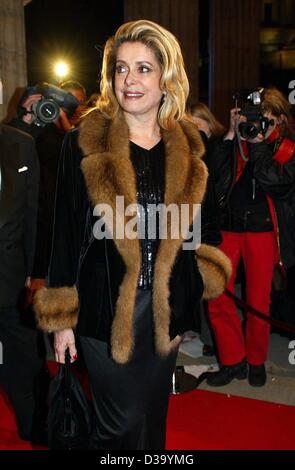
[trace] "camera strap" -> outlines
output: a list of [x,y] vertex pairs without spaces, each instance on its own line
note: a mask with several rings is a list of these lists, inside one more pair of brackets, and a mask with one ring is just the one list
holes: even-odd
[[237,150],[237,166],[235,182],[236,183],[239,179],[243,172],[247,162],[248,162],[249,158],[248,156],[249,154],[248,146],[246,141],[242,141],[238,136],[237,138],[238,146],[236,152]]
[[248,154],[249,154],[248,150],[247,143],[246,141],[242,141],[241,138],[239,131],[237,134],[237,139],[240,156],[246,163],[249,159]]

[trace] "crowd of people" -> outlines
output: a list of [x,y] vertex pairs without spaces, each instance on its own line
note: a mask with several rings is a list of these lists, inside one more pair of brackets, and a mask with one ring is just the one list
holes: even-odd
[[[46,361],[42,330],[53,334],[56,362],[64,363],[67,348],[73,362],[82,357],[90,381],[94,414],[94,423],[89,449],[164,449],[168,402],[178,349],[184,333],[196,324],[196,315],[200,318],[207,353],[216,354],[220,365],[219,371],[210,373],[206,382],[213,387],[225,385],[236,379],[247,379],[251,386],[264,386],[270,331],[270,323],[251,314],[243,322],[227,290],[234,293],[237,280],[242,284],[246,302],[269,317],[274,269],[278,264],[283,279],[294,285],[295,245],[295,138],[289,127],[291,106],[279,90],[272,88],[262,89],[259,114],[265,125],[254,122],[255,135],[241,133],[241,124],[248,121],[239,107],[231,109],[228,129],[221,125],[204,103],[197,103],[188,110],[189,85],[179,44],[173,34],[152,21],[141,20],[123,24],[105,45],[99,95],[87,99],[83,85],[72,80],[59,86],[77,98],[76,112],[71,115],[63,108],[55,121],[42,127],[34,126],[34,106],[42,97],[41,93],[25,96],[20,103],[21,113],[8,125],[0,124],[0,253],[0,338],[4,352],[4,364],[0,366],[0,380],[15,410],[20,437],[37,441],[46,425]],[[153,228],[150,217],[151,208],[158,205],[189,209],[180,235],[174,236],[171,218],[157,214]],[[201,241],[189,250],[183,248],[198,218],[197,206],[201,206]],[[117,198],[123,198],[124,214],[118,217]],[[103,205],[113,210],[111,216],[97,209]],[[136,231],[144,219],[143,237]],[[105,236],[97,236],[97,223]],[[118,227],[123,229],[123,236],[118,235]],[[167,229],[162,237],[164,221]],[[37,325],[33,318],[33,302]]]

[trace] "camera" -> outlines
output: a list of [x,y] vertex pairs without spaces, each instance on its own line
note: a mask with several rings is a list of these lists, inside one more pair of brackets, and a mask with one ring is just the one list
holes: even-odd
[[42,127],[56,120],[59,116],[61,107],[70,118],[72,116],[79,105],[79,102],[76,97],[62,89],[54,85],[43,82],[34,86],[27,87],[25,92],[20,101],[20,114],[24,114],[25,112],[21,105],[28,96],[35,94],[42,94],[42,99],[32,105],[32,113],[35,117],[33,123],[38,126]]
[[273,124],[273,120],[269,119],[262,114],[261,104],[263,100],[263,89],[257,89],[259,90],[237,92],[233,97],[236,101],[240,100],[242,104],[239,114],[246,117],[248,121],[239,123],[239,127],[238,127],[240,135],[245,139],[253,139],[257,137],[259,133],[265,135],[269,126]]

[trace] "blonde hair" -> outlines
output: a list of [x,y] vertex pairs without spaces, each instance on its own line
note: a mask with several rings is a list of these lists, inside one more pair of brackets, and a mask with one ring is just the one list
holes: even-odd
[[220,136],[224,134],[225,133],[225,129],[223,125],[218,121],[210,110],[204,103],[200,102],[191,106],[190,112],[193,117],[196,117],[202,119],[207,122],[210,131],[212,136]]
[[263,112],[271,112],[274,116],[278,117],[283,115],[287,118],[290,116],[291,106],[289,102],[279,90],[275,88],[265,88],[263,91],[263,99],[261,107]]
[[118,48],[125,42],[141,42],[153,51],[161,69],[160,87],[163,92],[164,96],[158,112],[158,119],[159,125],[163,128],[168,129],[172,127],[175,120],[182,120],[185,116],[185,108],[187,99],[189,92],[189,85],[187,76],[185,71],[183,59],[180,46],[177,40],[173,34],[161,26],[151,21],[145,20],[139,20],[126,23],[120,26],[115,35],[108,40],[105,46],[102,68],[101,81],[101,95],[97,105],[105,115],[111,118],[115,116],[119,110],[119,105],[114,92],[113,83],[116,65],[116,59]]

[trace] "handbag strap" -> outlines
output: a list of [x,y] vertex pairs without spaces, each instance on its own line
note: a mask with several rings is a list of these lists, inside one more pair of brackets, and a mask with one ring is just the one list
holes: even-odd
[[65,410],[66,414],[71,414],[71,364],[70,360],[71,360],[69,349],[68,348],[65,352],[65,362],[64,369],[65,389]]

